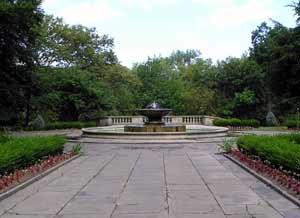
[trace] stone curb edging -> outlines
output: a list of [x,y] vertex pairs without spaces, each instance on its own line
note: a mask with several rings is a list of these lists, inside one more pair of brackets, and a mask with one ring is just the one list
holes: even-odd
[[[172,140],[174,141],[159,142],[145,141],[141,142],[137,141],[138,142],[134,141],[126,142],[116,141],[94,142],[85,141],[81,143],[90,144],[100,144],[98,143],[113,145],[129,145],[133,144],[146,145],[153,145],[170,144],[200,144],[219,143],[223,142],[222,140],[216,141],[182,141],[178,141]],[[68,140],[68,142],[77,142],[79,141],[73,140]]]
[[33,177],[23,183],[20,184],[4,193],[0,194],[0,202],[5,199],[11,196],[17,192],[23,189],[37,181],[48,175],[59,168],[76,159],[81,155],[79,154],[78,154],[69,159],[68,159],[57,165]]
[[275,184],[270,180],[259,174],[247,166],[245,164],[241,163],[229,155],[224,153],[223,154],[224,156],[251,174],[271,188],[292,202],[299,207],[300,207],[300,200],[296,198]]

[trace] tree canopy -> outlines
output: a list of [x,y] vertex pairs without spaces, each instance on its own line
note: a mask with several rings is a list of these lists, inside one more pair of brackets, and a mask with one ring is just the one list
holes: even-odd
[[100,66],[106,64],[112,64],[117,63],[117,58],[113,51],[114,41],[107,35],[99,35],[95,28],[90,28],[80,25],[71,25],[65,24],[61,18],[56,18],[52,16],[45,16],[40,31],[40,36],[38,42],[37,50],[39,55],[36,61],[42,66],[72,67],[75,66],[85,69],[91,66]]
[[159,102],[162,106],[172,108],[175,114],[186,114],[195,115],[202,114],[226,117],[249,118],[255,118],[264,121],[267,114],[273,114],[283,116],[295,113],[300,106],[300,64],[299,60],[300,46],[300,1],[293,2],[289,5],[294,11],[296,18],[295,28],[287,27],[276,21],[262,23],[253,31],[251,37],[252,45],[246,53],[239,58],[229,57],[214,64],[210,59],[204,59],[199,50],[191,49],[184,51],[176,50],[166,57],[157,56],[136,64],[130,69],[120,64],[114,50],[114,39],[108,35],[82,25],[68,25],[60,18],[45,14],[40,7],[41,1],[35,0],[28,1],[22,0],[2,0],[0,6],[0,125],[15,125],[33,120],[40,113],[47,122],[59,120],[67,121],[80,120],[92,120],[107,115],[131,115],[135,113],[135,109],[142,107],[153,101]]
[[25,1],[27,0],[2,0],[0,3],[0,78],[0,125],[3,125],[7,123],[13,124],[20,118],[20,114],[25,112],[29,106],[31,95],[33,71],[35,67],[34,62],[36,56],[35,47],[41,22],[43,17],[43,12],[40,7],[41,1],[37,0]]

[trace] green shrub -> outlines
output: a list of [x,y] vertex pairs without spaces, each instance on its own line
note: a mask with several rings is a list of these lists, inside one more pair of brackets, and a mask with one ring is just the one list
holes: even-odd
[[4,143],[12,139],[11,138],[11,137],[6,134],[2,133],[0,133],[0,144]]
[[226,137],[223,141],[223,144],[219,145],[222,150],[227,153],[231,152],[234,147],[234,143],[235,143],[233,139],[226,139]]
[[33,130],[41,130],[45,128],[45,122],[42,116],[41,115],[37,115],[37,117],[32,121],[31,126]]
[[256,136],[252,135],[244,136],[240,137],[237,141],[237,145],[239,150],[248,155],[253,156],[258,156],[261,160],[266,161],[273,165],[277,167],[282,167],[287,170],[291,170],[295,172],[300,172],[300,134],[289,134],[291,135],[269,136]]
[[242,125],[241,124],[241,120],[236,118],[231,118],[233,119],[217,119],[213,121],[213,124],[217,126],[230,126],[234,127]]
[[17,169],[21,169],[32,164],[36,163],[38,160],[43,158],[43,157],[55,155],[63,152],[64,145],[66,140],[61,136],[50,136],[46,137],[37,137],[15,138],[0,144],[0,175],[12,172]]
[[288,127],[289,128],[299,128],[300,126],[300,121],[298,120],[288,120],[286,121],[285,121],[283,125]]
[[235,118],[231,118],[233,119],[215,119],[213,122],[214,125],[219,126],[223,126],[240,127],[255,127],[255,128],[259,126],[260,124],[260,122],[256,120],[252,119],[248,120],[242,120]]
[[221,119],[217,119],[213,120],[213,124],[216,126],[227,126],[228,123],[226,119],[219,118]]
[[252,119],[248,119],[250,120],[241,120],[241,126],[248,127],[252,127],[256,128],[260,126],[260,122],[258,120]]
[[228,120],[230,125],[229,126],[237,127],[241,126],[242,123],[240,119],[234,118]]
[[54,122],[46,125],[45,129],[49,130],[56,129],[67,129],[74,128],[79,129],[87,127],[94,127],[96,126],[96,122]]
[[285,139],[293,143],[298,144],[300,145],[300,134],[296,134],[294,133],[292,134],[285,134],[279,135],[276,137],[283,139]]

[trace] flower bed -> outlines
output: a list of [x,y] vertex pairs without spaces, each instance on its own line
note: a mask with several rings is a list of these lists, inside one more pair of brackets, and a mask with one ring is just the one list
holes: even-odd
[[270,180],[274,183],[278,185],[285,190],[290,194],[291,194],[298,199],[300,199],[300,175],[294,172],[282,170],[281,168],[277,169],[272,167],[268,165],[264,162],[260,160],[253,159],[253,157],[250,157],[236,149],[234,149],[229,152],[230,157],[231,156],[243,164],[250,168],[264,177],[268,178]]
[[61,136],[34,137],[16,138],[2,134],[0,137],[0,194],[31,178],[66,160],[72,157],[76,152],[80,150],[80,146],[79,145],[69,153],[63,154],[65,139]]
[[270,136],[263,136],[249,135],[238,138],[237,143],[238,149],[243,153],[250,157],[260,160],[275,168],[280,168],[286,171],[290,171],[295,173],[300,174],[300,134],[284,134],[286,135]]
[[6,140],[2,140],[2,144],[0,141],[0,175],[6,175],[11,173],[19,169],[21,169],[34,164],[40,160],[46,157],[50,156],[54,156],[62,153],[64,148],[65,140],[62,136],[49,136],[45,137],[37,137],[15,138],[7,138]]
[[246,135],[238,138],[237,143],[237,149],[232,149],[232,145],[227,151],[229,151],[229,155],[264,177],[269,179],[275,184],[284,189],[289,193],[294,195],[296,198],[300,199],[300,134],[283,134],[285,135],[269,136]]
[[30,179],[38,175],[59,164],[74,156],[76,152],[72,151],[64,154],[60,154],[52,157],[48,157],[48,158],[42,161],[40,161],[35,164],[28,166],[25,168],[17,170],[7,175],[1,176],[0,179],[0,194],[5,192],[15,187],[20,184],[25,182]]

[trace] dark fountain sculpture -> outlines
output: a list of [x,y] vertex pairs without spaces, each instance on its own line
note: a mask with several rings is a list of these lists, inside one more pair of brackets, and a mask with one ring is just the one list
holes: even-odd
[[147,120],[144,124],[138,125],[128,125],[124,127],[125,132],[185,132],[186,130],[186,125],[167,124],[163,121],[163,117],[168,115],[172,110],[170,109],[165,108],[161,108],[159,104],[158,104],[154,102],[153,103],[148,105],[145,109],[141,109],[135,110],[139,113],[147,118]]

